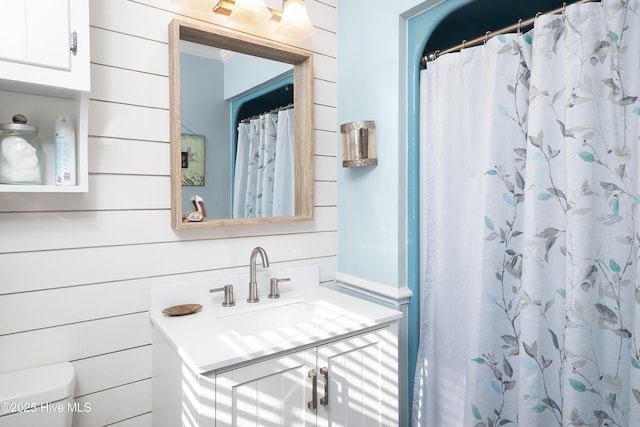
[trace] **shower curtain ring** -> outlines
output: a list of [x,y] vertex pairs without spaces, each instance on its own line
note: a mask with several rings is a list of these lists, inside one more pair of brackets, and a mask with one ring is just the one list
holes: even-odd
[[522,35],[521,34],[521,31],[522,19],[519,19],[518,21],[517,32],[518,36]]
[[563,1],[562,10],[562,15],[564,18],[565,14],[566,4],[568,3],[564,2]]
[[485,46],[488,40],[489,34],[492,32],[490,31],[486,31],[484,41]]
[[461,49],[459,50],[463,50],[465,47],[465,45],[467,42],[466,38],[465,40],[463,40],[461,44]]

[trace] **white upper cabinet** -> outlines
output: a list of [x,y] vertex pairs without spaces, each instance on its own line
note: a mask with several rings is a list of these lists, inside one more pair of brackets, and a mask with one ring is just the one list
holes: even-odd
[[89,64],[89,6],[87,0],[13,0],[2,2],[0,8],[3,19],[3,24],[0,29],[0,79],[81,91],[90,91]]
[[[5,0],[0,2],[0,16],[4,22],[0,29],[0,123],[11,123],[11,118],[16,114],[27,116],[28,124],[38,127],[44,157],[38,160],[44,162],[42,184],[0,184],[0,192],[88,192],[88,112],[90,80],[89,0]],[[54,126],[57,116],[64,114],[69,116],[75,126],[76,185],[55,185],[55,159]]]

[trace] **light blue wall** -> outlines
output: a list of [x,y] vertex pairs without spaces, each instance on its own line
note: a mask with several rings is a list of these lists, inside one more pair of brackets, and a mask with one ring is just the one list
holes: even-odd
[[293,65],[248,55],[236,53],[224,62],[224,71],[225,81],[224,96],[226,100],[246,93],[273,81],[277,80],[284,75],[293,71]]
[[409,388],[409,412],[418,343],[419,308],[418,197],[418,132],[417,123],[419,59],[428,37],[444,17],[457,8],[474,0],[400,0],[393,2],[372,2],[368,0],[347,0],[338,3],[338,124],[361,120],[375,120],[379,166],[348,169],[342,168],[341,149],[338,156],[338,231],[338,271],[395,287],[409,287],[414,295],[409,306],[408,350],[409,370],[409,383],[402,385]]
[[196,194],[204,198],[209,219],[231,217],[231,180],[230,105],[223,100],[224,72],[222,61],[182,53],[181,58],[181,122],[189,129],[183,128],[182,133],[193,133],[205,136],[205,186],[184,186],[182,190],[183,194],[183,213],[192,208],[188,198]]
[[409,18],[442,2],[438,1],[399,0],[392,2],[373,2],[365,0],[351,0],[338,3],[338,124],[361,120],[375,120],[378,155],[378,166],[362,168],[342,168],[341,149],[338,156],[339,250],[339,271],[397,287],[407,286],[407,90],[407,23]]
[[398,149],[399,63],[398,51],[399,47],[398,14],[394,9],[400,10],[396,2],[384,2],[384,7],[373,7],[369,0],[350,0],[338,2],[338,103],[338,124],[354,121],[375,120],[379,164],[375,167],[357,168],[342,168],[341,149],[338,156],[338,168],[339,271],[398,287],[402,270],[399,266],[404,255],[398,239],[402,232],[400,220],[404,215],[402,204],[403,184],[398,174],[398,165],[401,154]]

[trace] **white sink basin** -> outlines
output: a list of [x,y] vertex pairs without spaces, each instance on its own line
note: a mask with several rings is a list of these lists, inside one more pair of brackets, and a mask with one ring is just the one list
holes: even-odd
[[224,315],[219,316],[214,320],[215,324],[216,330],[221,329],[228,332],[232,332],[242,336],[256,335],[262,332],[276,330],[293,325],[308,321],[313,318],[315,307],[306,301],[296,301],[294,300],[262,306],[258,305],[254,308],[244,309]]
[[192,315],[173,317],[166,316],[159,312],[152,314],[151,321],[192,370],[198,373],[208,372],[257,358],[345,335],[398,319],[402,316],[401,312],[321,287],[316,287],[281,293],[281,299],[271,300],[262,294],[258,303],[249,303],[237,298],[235,307],[222,307],[220,303],[204,306],[202,310]]

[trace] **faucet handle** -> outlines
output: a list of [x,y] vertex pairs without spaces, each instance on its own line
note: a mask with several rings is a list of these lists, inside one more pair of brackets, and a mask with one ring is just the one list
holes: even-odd
[[209,292],[212,293],[217,292],[224,291],[224,301],[221,306],[227,307],[234,306],[235,304],[233,292],[233,285],[229,284],[228,284],[223,287],[210,289]]
[[271,278],[270,281],[270,292],[268,296],[268,298],[274,299],[280,297],[278,284],[281,282],[290,281],[290,278],[281,278],[283,279],[275,278]]

